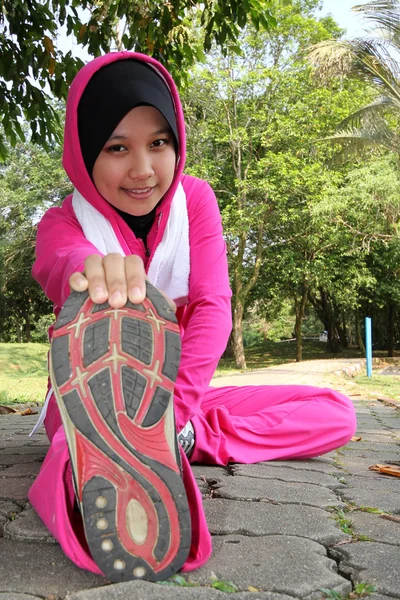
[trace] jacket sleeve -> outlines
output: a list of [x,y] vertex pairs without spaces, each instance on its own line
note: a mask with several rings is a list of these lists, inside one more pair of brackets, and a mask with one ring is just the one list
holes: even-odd
[[190,188],[185,190],[188,198],[190,256],[191,265],[188,303],[180,323],[182,332],[182,354],[175,389],[176,418],[178,432],[200,409],[201,400],[210,383],[220,358],[226,347],[232,325],[230,301],[231,295],[229,281],[225,241],[223,240],[221,219],[216,198],[210,186],[205,182],[188,177]]
[[68,280],[71,274],[76,271],[83,271],[85,258],[92,254],[102,254],[85,237],[81,228],[73,212],[70,201],[71,197],[68,197],[61,207],[55,207],[48,210],[41,219],[38,228],[36,244],[36,260],[33,266],[32,273],[35,280],[39,283],[47,297],[56,305],[62,307],[70,292]]

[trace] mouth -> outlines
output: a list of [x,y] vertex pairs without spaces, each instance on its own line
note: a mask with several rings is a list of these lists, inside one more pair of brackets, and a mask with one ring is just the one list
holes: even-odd
[[151,196],[155,188],[155,186],[151,187],[135,188],[122,188],[123,191],[129,196],[133,198],[140,199],[145,199]]

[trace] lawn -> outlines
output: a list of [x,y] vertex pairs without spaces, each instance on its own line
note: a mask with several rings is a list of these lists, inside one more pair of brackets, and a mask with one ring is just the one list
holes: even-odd
[[29,402],[39,402],[44,401],[47,387],[47,360],[48,344],[33,343],[19,344],[12,344],[0,343],[0,404],[24,403]]
[[[36,402],[44,402],[47,386],[47,360],[48,344],[33,343],[29,344],[10,344],[0,343],[0,404],[6,404]],[[246,357],[248,370],[253,370],[295,361],[296,355],[296,346],[294,342],[282,342],[276,343],[267,341],[262,344],[246,348]],[[351,380],[360,390],[376,396],[378,394],[400,400],[400,377],[380,376],[377,369],[371,379],[360,375]],[[305,340],[303,347],[303,360],[338,358],[363,358],[358,350],[351,350],[336,354],[326,353],[326,345],[312,340]],[[227,375],[238,371],[235,367],[233,359],[222,359],[215,375]]]

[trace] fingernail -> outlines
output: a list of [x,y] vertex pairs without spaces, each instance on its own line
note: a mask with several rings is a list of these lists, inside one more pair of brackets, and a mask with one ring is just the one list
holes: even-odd
[[96,300],[99,299],[99,300],[104,298],[105,292],[103,288],[101,287],[96,287],[94,291],[94,295]]
[[120,302],[122,298],[122,294],[118,291],[117,291],[113,293],[110,299],[110,300],[112,304]]
[[133,302],[142,302],[143,298],[143,293],[139,287],[134,287],[130,292],[130,296]]
[[82,278],[80,278],[76,280],[76,283],[78,287],[82,287],[86,284],[86,280]]

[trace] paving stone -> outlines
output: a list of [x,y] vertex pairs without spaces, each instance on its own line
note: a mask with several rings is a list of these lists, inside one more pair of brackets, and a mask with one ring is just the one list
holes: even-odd
[[229,478],[227,483],[223,482],[218,484],[214,487],[216,497],[229,498],[236,500],[253,501],[267,501],[276,502],[280,504],[298,504],[322,507],[342,507],[343,503],[332,491],[324,487],[304,483],[300,484],[279,481],[271,479],[267,483],[261,479],[238,476]]
[[202,567],[191,574],[191,580],[206,586],[213,573],[220,580],[233,581],[242,592],[250,586],[267,591],[282,593],[308,600],[313,600],[321,597],[320,588],[333,589],[345,595],[351,590],[351,583],[337,574],[335,562],[327,557],[325,547],[307,539],[289,536],[248,537],[237,535],[219,536],[213,538],[213,553],[209,561]]
[[12,517],[10,516],[13,515],[20,513],[22,509],[19,505],[10,501],[0,501],[0,515],[8,517]]
[[[343,449],[345,454],[353,454],[357,455],[361,457],[370,458],[374,460],[381,456],[390,457],[390,456],[394,457],[394,460],[399,460],[400,456],[400,446],[394,443],[392,444],[384,444],[376,445],[376,450],[369,447],[360,443],[352,447],[347,446]],[[390,460],[389,458],[385,458],[385,460]]]
[[[98,588],[81,592],[70,594],[66,597],[66,600],[127,600],[163,600],[227,600],[227,594],[212,588],[166,586],[153,583],[136,581],[132,581],[112,585],[102,588]],[[234,593],[234,600],[299,600],[291,596],[267,592],[255,592],[251,593]]]
[[366,535],[371,539],[375,541],[400,546],[400,523],[385,519],[381,516],[377,514],[373,514],[360,511],[354,511],[349,516],[353,529],[356,534]]
[[335,474],[340,473],[340,471],[337,467],[332,459],[328,458],[318,457],[320,458],[306,460],[278,461],[272,461],[261,463],[257,463],[261,465],[264,464],[273,467],[279,468],[283,466],[291,468],[297,470],[304,470],[317,471],[326,473]]
[[31,478],[6,478],[0,477],[0,500],[9,500],[26,501],[28,497],[28,492],[33,482]]
[[[379,456],[379,461],[375,460],[371,460],[370,458],[361,458],[357,456],[352,455],[349,452],[345,457],[341,456],[340,459],[344,471],[351,474],[358,475],[362,476],[366,474],[370,475],[369,467],[377,463],[381,463],[383,462]],[[342,472],[342,476],[346,476],[346,473]]]
[[400,445],[396,441],[388,439],[383,443],[379,443],[363,440],[359,442],[352,442],[348,444],[344,448],[347,453],[347,451],[362,452],[367,451],[372,453],[389,452],[400,453]]
[[28,508],[20,513],[14,520],[10,521],[5,525],[3,534],[5,538],[21,541],[30,542],[38,542],[57,543],[33,508]]
[[347,447],[351,444],[355,444],[364,442],[371,445],[372,444],[376,445],[376,448],[379,450],[380,444],[384,444],[388,443],[392,441],[398,443],[400,438],[392,436],[390,432],[384,433],[383,431],[379,433],[371,433],[363,434],[363,438],[362,442],[352,442],[345,447]]
[[[377,472],[369,471],[375,475],[369,478],[356,475],[345,477],[347,484],[349,488],[365,489],[383,491],[400,494],[400,483],[397,478],[383,475],[378,475]],[[399,505],[400,503],[400,495],[399,497]]]
[[265,464],[254,464],[248,465],[236,464],[232,465],[232,471],[235,476],[244,476],[265,479],[277,479],[282,481],[293,482],[306,483],[324,486],[334,490],[344,486],[338,479],[329,474],[316,471],[298,470],[283,466],[279,469],[264,463]]
[[[28,455],[34,452],[35,453],[46,454],[49,448],[49,444],[45,446],[34,446],[34,447],[26,445],[13,448],[6,448],[0,451],[0,462],[2,462],[2,458],[6,456],[15,454],[16,455]],[[4,464],[6,463],[1,463]]]
[[76,567],[65,555],[61,548],[57,544],[39,543],[28,544],[8,539],[0,539],[0,592],[22,592],[27,594],[38,595],[43,598],[51,594],[63,597],[69,592],[73,592],[107,583],[104,578]]
[[3,456],[0,451],[0,464],[6,466],[16,464],[21,464],[39,462],[39,463],[43,462],[45,456],[47,451],[45,452],[37,453],[36,449],[29,452],[31,453],[25,454],[20,455],[18,454]]
[[319,508],[309,506],[289,505],[279,506],[262,502],[255,503],[213,498],[203,502],[208,526],[211,534],[216,535],[240,534],[250,536],[281,535],[292,535],[311,539],[322,544],[330,545],[351,537],[338,528],[331,514]]
[[335,548],[330,551],[332,555],[340,560],[340,568],[341,572],[351,574],[352,580],[357,581],[367,582],[376,586],[376,592],[382,594],[399,598],[400,588],[400,572],[399,568],[400,556],[400,548],[387,544],[371,542],[359,542]]
[[0,600],[36,600],[34,599],[40,600],[40,596],[34,596],[30,594],[8,592],[2,593],[0,591]]
[[369,489],[348,488],[341,492],[342,499],[348,502],[353,502],[358,506],[377,508],[386,512],[397,514],[400,514],[400,499],[399,494],[395,494],[391,492]]
[[372,594],[367,597],[367,600],[396,600],[391,596],[383,595],[379,594]]
[[206,465],[205,466],[199,465],[193,465],[192,468],[194,474],[197,480],[204,481],[204,479],[209,482],[214,481],[219,481],[227,477],[230,477],[230,475],[226,469],[218,466],[214,466]]
[[0,476],[5,478],[12,477],[25,477],[36,478],[39,472],[41,467],[41,463],[19,463],[21,464],[13,465],[4,469],[0,474]]

